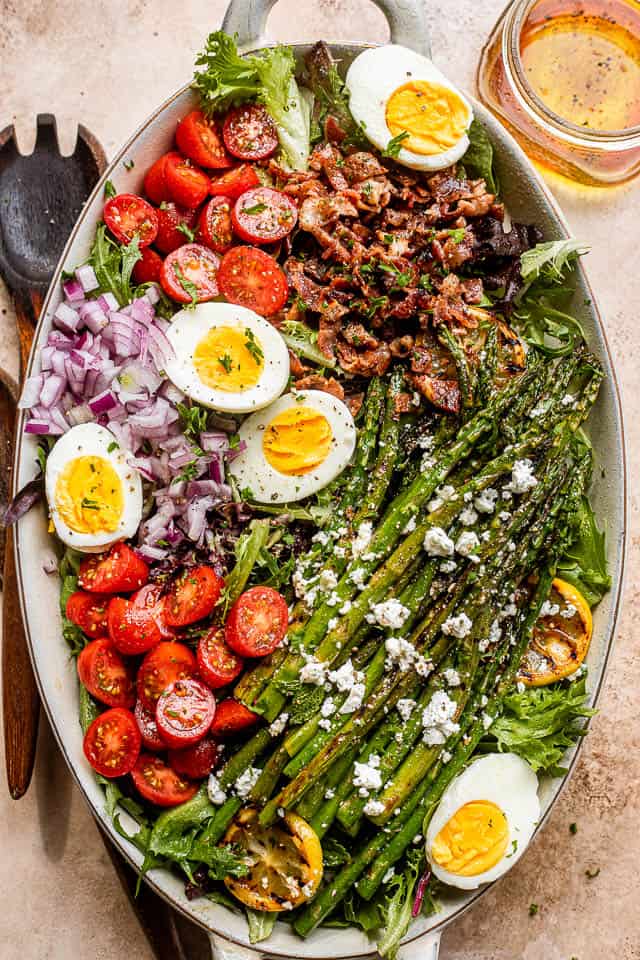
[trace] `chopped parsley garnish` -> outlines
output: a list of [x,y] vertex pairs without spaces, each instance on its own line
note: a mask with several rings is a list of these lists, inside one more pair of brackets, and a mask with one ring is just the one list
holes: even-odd
[[117,449],[119,449],[119,445],[117,441],[113,441],[111,442],[110,442],[107,448],[107,452],[110,453]]
[[578,827],[576,822],[572,822],[569,826],[569,832],[573,835],[577,834],[578,830]]
[[196,285],[185,277],[179,265],[175,262],[173,269],[176,277],[186,294],[191,298],[191,302],[187,306],[190,308],[194,308],[198,301],[198,290]]
[[382,157],[397,158],[403,143],[409,136],[408,131],[402,131],[388,142],[387,146],[381,153]]
[[249,207],[242,207],[242,213],[250,215],[257,215],[263,212],[267,209],[267,204],[259,202]]
[[529,906],[529,916],[533,917],[534,916],[538,913],[539,909],[538,904],[532,902]]
[[104,196],[109,199],[116,196],[117,192],[115,187],[111,180],[106,180],[104,187]]
[[123,161],[123,165],[126,170],[129,171],[131,170],[135,167],[135,163],[132,159],[128,159]]
[[431,279],[429,275],[424,274],[420,276],[418,285],[420,288],[425,290],[428,292],[432,292],[433,288]]
[[82,509],[100,510],[101,508],[99,503],[95,500],[88,498],[83,498],[81,502]]
[[195,459],[186,464],[184,468],[178,477],[178,481],[190,481],[195,479],[198,473],[198,463],[197,459]]
[[176,230],[184,234],[187,239],[192,243],[195,239],[195,232],[185,223],[181,223],[176,226]]
[[403,272],[397,267],[394,265],[381,262],[378,265],[379,269],[387,273],[394,275],[395,279],[395,286],[398,288],[404,288],[409,284],[412,278],[412,274],[411,271]]
[[208,419],[208,411],[204,408],[196,404],[189,406],[182,403],[177,403],[177,409],[181,419],[183,429],[185,436],[191,440],[198,438],[201,433],[207,429]]
[[371,298],[368,308],[366,311],[366,316],[369,318],[373,317],[377,310],[381,307],[387,304],[389,299],[386,295]]
[[262,349],[252,330],[249,328],[245,328],[245,337],[246,335],[245,347],[258,365],[264,360],[264,354]]
[[223,368],[227,374],[231,373],[233,362],[231,357],[227,352],[217,358],[219,363]]
[[463,226],[459,228],[451,229],[448,231],[449,235],[453,241],[457,244],[461,243],[464,239],[466,234],[466,230]]

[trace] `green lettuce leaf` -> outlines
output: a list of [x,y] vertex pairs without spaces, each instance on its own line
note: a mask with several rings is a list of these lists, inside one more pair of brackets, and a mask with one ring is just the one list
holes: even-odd
[[277,914],[254,910],[248,907],[245,908],[249,932],[249,939],[251,944],[259,943],[269,938],[277,920]]
[[569,582],[581,592],[591,607],[596,605],[610,588],[611,580],[607,570],[605,539],[605,534],[598,529],[593,511],[587,497],[582,497],[575,520],[576,538],[572,545],[558,564],[558,576]]
[[474,119],[471,124],[468,133],[470,144],[461,161],[467,174],[475,178],[483,178],[489,191],[495,194],[499,194],[499,185],[494,169],[494,153],[491,141],[484,127],[478,120]]
[[543,242],[521,254],[521,275],[526,284],[542,276],[550,282],[558,282],[562,280],[565,269],[578,257],[588,252],[589,247],[572,238],[562,240]]
[[378,951],[382,957],[392,960],[396,956],[401,941],[408,929],[411,922],[415,888],[420,873],[424,866],[424,854],[421,848],[413,848],[407,856],[407,862],[403,872],[394,874],[385,887],[385,895],[381,905],[382,917],[382,925],[377,938]]
[[596,711],[586,707],[586,677],[573,682],[528,688],[522,693],[515,691],[505,696],[503,713],[495,720],[485,743],[500,752],[513,752],[525,759],[535,772],[542,772],[552,776],[563,776],[566,771],[559,763],[568,747],[574,744],[587,731],[583,720],[594,715]]
[[325,368],[336,369],[336,363],[327,357],[317,345],[318,333],[302,322],[294,320],[289,320],[284,323],[280,332],[288,347],[299,356]]
[[127,245],[119,245],[108,236],[106,226],[101,223],[97,229],[94,242],[90,254],[88,262],[94,269],[100,288],[94,294],[111,292],[117,299],[120,306],[124,306],[132,300],[133,294],[131,283],[131,276],[133,268],[142,255],[140,251],[137,236]]
[[295,78],[295,61],[291,48],[280,45],[264,50],[253,56],[241,57],[234,39],[221,31],[216,31],[207,38],[204,51],[196,58],[196,66],[202,68],[195,72],[193,86],[198,92],[202,108],[207,113],[220,113],[234,104],[255,100],[262,103],[277,124],[280,143],[285,160],[294,169],[305,169],[310,151],[311,104],[308,95],[301,92]]

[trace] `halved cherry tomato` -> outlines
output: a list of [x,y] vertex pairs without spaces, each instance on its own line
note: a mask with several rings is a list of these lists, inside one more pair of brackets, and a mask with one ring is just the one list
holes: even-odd
[[260,184],[260,180],[254,167],[249,164],[240,164],[240,165],[212,179],[210,186],[210,193],[215,196],[220,195],[225,196],[231,199],[236,199],[247,190]]
[[141,753],[131,773],[134,785],[140,794],[147,800],[159,806],[166,807],[176,806],[190,800],[197,792],[199,784],[181,777],[173,770],[159,757],[146,753]]
[[101,713],[91,724],[84,737],[83,748],[86,758],[94,769],[103,776],[109,778],[119,777],[131,772],[139,756],[141,745],[141,735],[133,715],[128,709],[114,708]]
[[115,238],[122,244],[129,244],[133,238],[137,236],[140,248],[150,245],[154,240],[158,231],[158,213],[147,201],[140,197],[132,194],[118,194],[108,200],[104,207],[103,216],[106,225]]
[[156,704],[158,699],[164,690],[177,680],[189,678],[197,675],[197,661],[191,650],[184,644],[172,641],[162,641],[146,655],[138,671],[137,682],[138,697],[146,710],[155,714]]
[[175,637],[175,631],[167,625],[165,615],[165,602],[163,588],[158,584],[149,583],[136,592],[131,598],[131,600],[135,606],[149,613],[153,618],[163,639],[171,639]]
[[228,648],[224,640],[223,630],[219,628],[213,628],[199,639],[197,650],[197,657],[199,672],[204,681],[214,690],[233,682],[242,671],[245,662]]
[[199,217],[196,238],[200,242],[219,253],[223,253],[231,246],[233,239],[231,215],[231,203],[227,197],[219,196],[214,196],[204,207]]
[[183,627],[202,619],[211,614],[220,596],[225,581],[209,566],[202,565],[186,569],[173,583],[165,599],[165,621],[169,626]]
[[[125,655],[136,655],[146,652],[160,642],[162,635],[155,619],[156,603],[152,600],[150,604],[144,600],[136,603],[136,595],[130,599],[119,597],[113,597],[110,602],[108,612],[108,626],[110,638],[116,648]],[[143,590],[148,594],[146,586]]]
[[80,653],[77,660],[77,669],[80,681],[94,698],[110,707],[133,707],[135,702],[135,688],[133,672],[130,666],[126,664],[109,639],[105,637],[90,642]]
[[273,154],[278,146],[279,140],[276,126],[273,120],[262,105],[252,104],[246,104],[230,110],[226,116],[223,128],[223,137],[226,148],[234,156],[243,160],[261,160]]
[[297,208],[293,200],[287,195],[270,187],[260,186],[247,191],[237,199],[232,212],[233,228],[237,235],[246,242],[262,244],[281,240],[293,230],[298,218]]
[[227,154],[215,121],[206,118],[200,110],[194,110],[180,121],[176,130],[176,141],[179,148],[185,155],[196,163],[206,168],[224,169],[232,166],[232,161]]
[[208,248],[199,244],[194,243],[181,246],[166,257],[161,273],[161,284],[166,294],[181,303],[192,303],[192,291],[199,303],[213,299],[218,293],[217,274],[220,263],[219,257]]
[[171,200],[183,207],[192,209],[198,207],[204,200],[209,192],[210,182],[208,177],[202,170],[195,166],[191,160],[176,153],[171,153],[167,155],[165,166],[165,176],[167,187]]
[[202,681],[191,678],[177,680],[162,693],[157,702],[156,709],[156,721],[160,735],[169,747],[178,749],[192,744],[203,738],[210,728],[216,709],[216,702],[212,692]]
[[159,734],[154,714],[147,711],[139,699],[135,706],[134,714],[141,736],[143,745],[149,750],[160,751],[166,749],[166,744]]
[[139,284],[152,282],[157,283],[160,279],[161,272],[163,261],[159,254],[150,247],[145,247],[141,252],[141,258],[135,264],[133,268],[132,275],[135,282]]
[[229,250],[222,258],[218,272],[217,279],[220,291],[228,301],[251,309],[265,317],[273,315],[285,305],[288,295],[288,284],[285,275],[273,257],[263,251],[253,247],[237,246]]
[[67,601],[66,608],[66,616],[88,636],[93,637],[104,636],[107,632],[107,609],[110,597],[92,594],[79,590],[71,594]]
[[250,657],[260,657],[272,653],[282,642],[288,629],[288,608],[284,597],[273,588],[257,586],[245,591],[233,605],[229,613],[225,627],[225,641],[232,650],[241,656]]
[[158,211],[159,226],[155,244],[160,251],[167,254],[188,242],[192,238],[197,216],[197,210],[182,208],[171,202],[164,202]]
[[166,165],[167,157],[171,154],[164,154],[150,167],[145,176],[144,181],[144,191],[152,202],[159,205],[161,203],[169,199],[169,193],[166,181]]
[[147,582],[149,571],[148,565],[126,543],[120,542],[111,547],[107,553],[92,556],[81,561],[78,577],[78,586],[92,593],[126,593],[139,589]]
[[214,738],[223,739],[240,733],[254,725],[260,719],[259,715],[250,710],[237,700],[229,698],[218,703],[213,721],[210,728],[210,733]]
[[197,743],[179,750],[170,750],[168,756],[169,765],[178,773],[192,779],[201,779],[209,775],[214,768],[218,758],[218,746],[210,737],[206,737]]

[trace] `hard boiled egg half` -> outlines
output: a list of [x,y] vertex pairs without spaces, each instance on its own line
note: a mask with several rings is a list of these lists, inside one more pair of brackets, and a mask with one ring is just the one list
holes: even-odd
[[289,379],[289,354],[284,340],[270,323],[249,309],[228,303],[209,302],[178,312],[167,330],[167,335],[176,355],[166,363],[166,373],[173,383],[194,400],[207,407],[236,414],[245,414],[266,406],[283,392]]
[[416,170],[436,171],[449,166],[461,158],[469,146],[468,130],[473,118],[472,106],[463,95],[435,66],[431,60],[402,46],[392,44],[365,50],[352,62],[346,77],[351,112],[356,121],[362,125],[366,137],[381,150],[385,150],[394,138],[406,134],[396,158],[400,164]]
[[426,853],[433,873],[442,882],[463,889],[474,889],[483,884],[496,880],[511,868],[525,850],[532,836],[540,816],[540,807],[537,794],[538,780],[530,766],[516,754],[492,754],[475,759],[445,790],[429,824],[426,837]]
[[283,395],[267,408],[247,418],[239,429],[240,440],[246,445],[242,453],[233,460],[229,468],[240,488],[252,491],[247,497],[261,503],[284,503],[300,500],[320,490],[345,469],[355,449],[356,430],[352,415],[344,403],[326,392],[309,390]]
[[143,502],[141,479],[136,470],[128,465],[126,455],[110,431],[94,422],[74,426],[59,438],[46,459],[45,488],[51,518],[58,536],[65,544],[83,552],[99,552],[116,541],[131,537],[135,534],[141,521]]

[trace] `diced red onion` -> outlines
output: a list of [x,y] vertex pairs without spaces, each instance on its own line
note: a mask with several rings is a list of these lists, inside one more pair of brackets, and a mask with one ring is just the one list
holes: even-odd
[[58,571],[58,561],[55,553],[51,550],[45,550],[42,563],[42,568],[45,573],[50,575]]
[[81,319],[92,333],[97,334],[108,324],[109,320],[107,315],[100,305],[98,301],[88,301],[80,308],[79,312]]
[[209,463],[209,474],[212,480],[217,484],[222,484],[224,481],[224,468],[220,459],[216,457]]
[[55,427],[59,428],[58,432],[64,433],[68,430],[70,425],[63,412],[57,407],[52,407],[49,414],[51,424]]
[[175,404],[184,402],[185,394],[168,379],[163,381],[158,393],[174,404]]
[[70,279],[62,283],[64,294],[67,300],[71,302],[75,302],[84,300],[84,290],[81,282],[77,279]]
[[169,554],[169,550],[150,545],[144,544],[138,548],[137,552],[143,556],[143,558],[153,561],[154,560],[159,561],[165,559]]
[[153,307],[159,301],[161,296],[160,291],[157,285],[152,283],[146,290],[144,295]]
[[76,396],[81,397],[84,391],[85,371],[68,358],[65,361],[65,373],[71,390]]
[[95,395],[96,391],[96,384],[100,376],[100,371],[97,369],[91,369],[86,372],[84,388],[86,395]]
[[247,449],[247,444],[245,440],[240,440],[235,447],[231,448],[225,452],[225,457],[226,461],[230,463]]
[[417,885],[416,892],[412,909],[412,917],[415,918],[420,914],[425,893],[431,877],[431,872],[428,868],[425,873],[420,878]]
[[42,372],[49,372],[52,368],[52,356],[56,348],[47,345],[43,347],[40,353],[40,364]]
[[107,292],[97,297],[96,301],[107,315],[111,312],[119,310],[119,304],[114,294]]
[[112,391],[106,390],[96,396],[88,402],[88,406],[93,414],[99,414],[109,412],[117,405],[118,402]]
[[73,349],[70,354],[71,361],[81,368],[84,369],[92,369],[99,370],[102,365],[99,359],[87,350],[83,349]]
[[80,317],[77,312],[65,303],[60,303],[57,308],[54,314],[54,321],[57,327],[68,333],[76,333],[80,322]]
[[76,269],[75,274],[76,279],[80,284],[84,293],[90,292],[98,288],[99,284],[93,267],[89,264],[86,264]]
[[18,409],[28,409],[33,407],[38,403],[45,378],[41,373],[32,377],[27,378],[23,386],[23,389],[18,404]]
[[210,452],[222,454],[229,449],[229,438],[225,433],[217,432],[202,432],[200,435],[200,444],[203,450]]
[[67,418],[73,426],[93,421],[94,415],[87,404],[80,404],[70,409],[66,414]]
[[44,435],[63,432],[62,431],[54,429],[50,423],[38,420],[31,419],[26,421],[25,425],[24,432],[28,434]]
[[157,322],[148,328],[148,346],[149,352],[158,370],[162,370],[168,361],[175,358],[175,352],[170,342],[164,333],[159,329]]
[[59,403],[65,390],[67,384],[64,378],[51,373],[44,381],[40,394],[40,404],[44,407],[48,409]]
[[162,382],[162,378],[148,366],[136,361],[132,361],[126,363],[122,368],[119,375],[119,384],[131,393],[137,393],[141,387],[145,388],[149,394],[156,393]]

